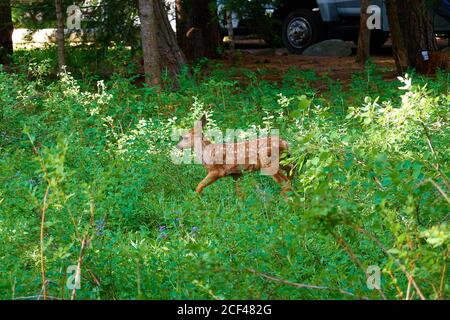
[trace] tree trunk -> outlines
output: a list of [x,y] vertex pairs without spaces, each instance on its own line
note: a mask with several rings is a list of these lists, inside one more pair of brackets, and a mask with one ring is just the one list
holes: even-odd
[[170,24],[167,13],[165,9],[163,0],[138,0],[139,12],[141,23],[141,38],[144,54],[144,69],[146,73],[146,83],[152,85],[161,82],[161,70],[173,78],[177,77],[183,67],[186,63],[186,59],[183,53],[177,43],[175,34]]
[[427,0],[410,0],[408,1],[396,1],[397,7],[397,14],[400,27],[403,36],[408,62],[408,66],[412,67],[416,66],[418,54],[423,50],[430,51],[437,51],[437,44],[434,33],[432,21],[430,13],[431,8],[427,4]]
[[217,49],[220,44],[220,32],[218,23],[216,1],[212,0],[176,0],[177,26],[177,39],[178,43],[185,54],[188,60],[193,61],[202,57],[213,58],[217,58]]
[[13,26],[11,12],[11,5],[10,0],[0,0],[0,64],[5,65],[9,65],[11,61],[11,56],[13,53],[13,45],[12,36],[14,28]]
[[65,47],[64,24],[64,20],[62,0],[55,0],[55,4],[57,24],[56,36],[57,46],[58,68],[60,73],[63,69],[63,66],[65,66]]
[[163,4],[163,0],[153,0],[155,7],[155,16],[158,28],[158,43],[161,60],[161,66],[162,70],[170,75],[174,78],[176,78],[185,64],[186,66],[186,59],[184,54],[177,43],[176,36],[171,26],[165,9]]
[[176,16],[176,32],[177,42],[185,54],[187,59],[191,61],[189,54],[190,49],[189,42],[186,35],[190,28],[191,22],[192,10],[188,3],[189,0],[176,0],[175,4]]
[[391,36],[392,48],[398,74],[401,75],[405,72],[408,66],[408,58],[402,32],[398,18],[397,5],[396,0],[386,0],[385,4],[386,4],[387,11]]
[[360,21],[359,34],[357,52],[356,58],[356,62],[364,65],[370,54],[370,42],[371,30],[367,26],[367,21],[369,17],[367,10],[370,4],[370,0],[361,0],[361,10]]
[[229,41],[229,48],[230,50],[229,59],[233,61],[235,57],[235,46],[234,31],[232,21],[232,12],[227,10],[226,15],[227,29]]
[[157,24],[155,16],[155,7],[154,2],[159,0],[139,0],[139,14],[141,25],[141,38],[143,54],[145,78],[148,86],[158,85],[160,82],[160,54],[158,48],[158,39]]

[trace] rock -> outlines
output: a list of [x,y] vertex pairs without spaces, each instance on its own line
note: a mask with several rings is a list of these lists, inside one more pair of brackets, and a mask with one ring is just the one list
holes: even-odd
[[262,49],[250,49],[245,51],[255,56],[259,56],[274,55],[275,53],[275,49],[271,48],[264,48]]
[[276,48],[275,54],[279,56],[285,56],[289,54],[289,51],[285,48],[278,48],[277,50]]
[[336,39],[332,39],[330,40],[326,40],[312,45],[303,51],[303,55],[308,56],[328,56],[341,57],[350,56],[352,53],[352,49],[351,45],[347,43],[342,40]]

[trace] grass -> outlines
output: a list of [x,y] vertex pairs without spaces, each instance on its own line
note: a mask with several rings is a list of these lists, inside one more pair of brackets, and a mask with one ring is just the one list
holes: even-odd
[[[348,91],[341,91],[339,83],[327,78],[329,91],[317,92],[310,83],[319,77],[312,72],[290,71],[280,83],[265,82],[251,71],[245,71],[247,86],[229,80],[236,71],[208,62],[195,69],[192,77],[180,75],[178,90],[141,88],[125,73],[115,74],[101,83],[89,73],[62,76],[60,80],[47,80],[53,62],[33,56],[18,74],[0,73],[0,299],[44,296],[64,299],[251,299],[368,299],[446,298],[449,290],[445,269],[449,252],[448,203],[443,195],[448,194],[448,74],[440,73],[435,80],[413,76],[413,86],[406,91],[399,90],[400,82],[384,82],[377,68],[369,64],[364,72],[355,75]],[[277,127],[292,146],[292,162],[296,167],[294,189],[288,202],[279,196],[280,188],[268,177],[250,173],[240,182],[241,196],[236,196],[233,179],[222,179],[206,189],[200,198],[193,191],[206,173],[200,165],[177,165],[172,163],[170,153],[175,143],[170,137],[174,127],[189,128],[200,113],[207,113],[212,120],[211,126],[220,128]],[[381,290],[374,290],[367,286],[368,266],[380,267]],[[76,266],[81,267],[81,289],[73,291]],[[202,76],[204,66],[208,68],[208,77]],[[419,289],[407,285],[414,281]]]

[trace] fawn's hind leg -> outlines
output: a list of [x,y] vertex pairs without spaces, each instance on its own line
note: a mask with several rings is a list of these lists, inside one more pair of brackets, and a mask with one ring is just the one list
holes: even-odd
[[284,175],[279,171],[274,175],[272,176],[275,181],[279,184],[282,189],[282,194],[283,194],[291,190],[291,187],[290,180]]

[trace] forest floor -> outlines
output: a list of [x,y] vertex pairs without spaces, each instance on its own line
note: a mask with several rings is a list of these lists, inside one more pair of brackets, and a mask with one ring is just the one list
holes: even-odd
[[[293,68],[302,71],[306,71],[313,70],[319,77],[327,76],[336,81],[340,82],[345,90],[351,81],[354,74],[363,70],[363,66],[355,62],[356,49],[356,45],[353,45],[353,55],[346,57],[317,57],[305,56],[289,53],[287,49],[281,48],[274,49],[269,47],[261,40],[239,40],[236,44],[238,50],[237,57],[234,62],[224,59],[218,61],[224,64],[224,68],[236,67],[252,71],[265,70],[264,74],[259,75],[261,79],[268,81],[280,82],[286,73]],[[382,72],[382,79],[386,81],[392,81],[397,80],[397,75],[395,71],[395,62],[392,56],[392,47],[389,39],[385,45],[372,54],[370,61],[378,67]],[[316,81],[314,84],[314,89],[321,91],[329,89],[324,81]],[[448,46],[448,39],[438,38],[439,49]],[[238,75],[235,80],[245,84],[245,77]]]
[[[304,57],[254,44],[239,47],[236,62],[201,60],[193,65],[191,76],[181,74],[175,91],[168,81],[159,89],[140,84],[138,64],[127,48],[115,47],[102,57],[92,48],[67,47],[68,72],[54,76],[57,59],[55,48],[14,51],[15,72],[0,72],[0,299],[34,299],[42,297],[43,283],[48,285],[48,297],[86,299],[308,299],[420,299],[448,299],[450,288],[446,274],[450,244],[448,223],[449,131],[449,73],[440,71],[434,79],[416,74],[402,81],[397,81],[388,47],[374,54],[364,70],[354,62],[354,56],[343,58]],[[195,164],[190,152],[175,149],[181,134],[203,115],[207,115],[209,132],[225,133],[260,134],[274,128],[290,145],[289,163],[295,166],[291,191],[284,198],[274,180],[256,173],[245,175],[238,183],[238,195],[234,179],[220,179],[199,196],[193,191],[206,174],[205,167]],[[81,288],[74,291],[75,270],[81,268]],[[413,274],[416,286],[410,286]]]
[[[355,63],[355,56],[343,57],[313,57],[284,53],[278,55],[279,50],[274,54],[261,54],[256,50],[251,50],[254,52],[242,51],[241,57],[235,66],[244,68],[251,71],[266,70],[265,74],[261,75],[261,79],[265,80],[278,82],[282,80],[287,71],[293,68],[303,71],[313,70],[321,77],[326,75],[334,80],[339,81],[344,85],[350,84],[353,75],[357,72],[363,70],[363,66]],[[395,69],[395,63],[392,57],[388,56],[374,56],[371,61],[383,70],[383,78],[387,80],[392,80],[396,79]],[[320,89],[324,84],[318,80],[316,89]],[[229,67],[230,63],[225,60],[225,67]]]

